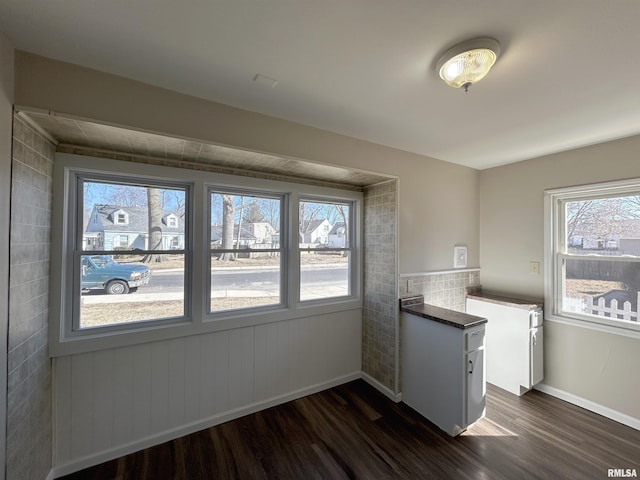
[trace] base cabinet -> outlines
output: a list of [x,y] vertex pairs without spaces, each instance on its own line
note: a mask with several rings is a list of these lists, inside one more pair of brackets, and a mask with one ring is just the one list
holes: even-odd
[[486,393],[484,351],[484,324],[466,329],[462,329],[404,312],[401,316],[401,364],[402,400],[451,436],[457,436],[473,423],[485,415],[486,407]]

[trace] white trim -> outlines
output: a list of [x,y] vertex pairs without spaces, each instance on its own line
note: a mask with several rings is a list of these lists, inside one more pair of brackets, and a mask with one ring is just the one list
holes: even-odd
[[535,386],[534,389],[590,411],[640,431],[640,419],[631,416],[626,414],[573,394],[542,383]]
[[54,480],[56,477],[55,468],[54,470],[53,468],[49,470],[49,472],[45,478],[45,480]]
[[61,465],[55,466],[52,470],[55,478],[77,472],[86,468],[130,454],[140,450],[209,428],[275,406],[332,388],[360,378],[362,373],[358,371],[329,381],[314,385],[282,395],[234,409],[152,435],[143,438],[136,441],[124,444],[101,451]]
[[[631,189],[635,190],[640,183],[640,178],[632,178],[623,180],[606,182],[602,182],[590,184],[574,186],[570,186],[548,189],[545,190],[545,194],[556,196],[572,196],[578,194],[587,194],[594,193],[594,195],[601,195],[602,192],[611,191],[617,194],[619,190]],[[598,190],[598,192],[593,192],[594,190]]]
[[473,272],[479,272],[481,268],[477,267],[470,268],[465,268],[446,270],[436,270],[423,272],[411,273],[400,273],[400,278],[416,276],[424,276],[442,274],[454,273]]
[[362,371],[362,379],[371,386],[377,390],[396,403],[400,402],[402,399],[402,394],[393,392],[392,390],[385,386],[375,379],[366,373]]

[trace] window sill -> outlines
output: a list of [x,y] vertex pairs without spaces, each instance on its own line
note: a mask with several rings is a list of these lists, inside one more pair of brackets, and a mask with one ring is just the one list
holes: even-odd
[[55,333],[55,329],[50,329],[50,357],[58,357],[96,351],[106,349],[126,347],[194,335],[208,334],[213,332],[251,327],[260,325],[354,310],[362,309],[362,300],[352,298],[346,301],[329,302],[303,308],[283,308],[266,312],[262,310],[258,312],[244,312],[230,316],[219,318],[209,315],[202,321],[186,322],[182,320],[178,323],[155,324],[131,330],[118,330],[110,332],[101,332],[96,328],[86,335],[71,336],[61,340]]

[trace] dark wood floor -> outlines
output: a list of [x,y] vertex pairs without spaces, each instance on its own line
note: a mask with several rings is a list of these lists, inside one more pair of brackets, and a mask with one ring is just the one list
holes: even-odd
[[404,404],[395,404],[362,381],[356,381],[248,416],[69,475],[64,479],[190,479],[471,479],[606,479],[610,468],[634,468],[640,473],[640,432],[537,391],[518,397],[489,385],[487,399],[487,416],[458,438],[449,437]]

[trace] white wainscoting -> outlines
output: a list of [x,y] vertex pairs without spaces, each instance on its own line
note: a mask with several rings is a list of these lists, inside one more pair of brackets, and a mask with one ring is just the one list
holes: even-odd
[[260,325],[132,346],[54,358],[54,406],[55,422],[54,469],[58,476],[189,433],[356,378],[361,377],[361,326],[362,310],[354,310]]

